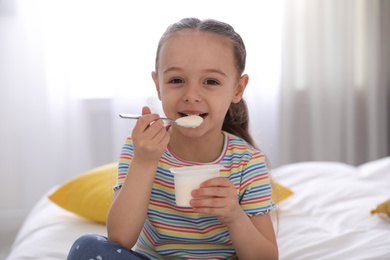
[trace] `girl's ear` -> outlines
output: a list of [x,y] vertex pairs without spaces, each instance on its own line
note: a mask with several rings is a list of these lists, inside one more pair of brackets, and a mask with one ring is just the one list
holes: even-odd
[[232,103],[238,103],[241,99],[242,97],[249,80],[249,76],[246,74],[244,74],[239,80],[236,90],[235,89],[235,94],[233,98]]
[[159,100],[161,101],[160,89],[158,81],[157,73],[153,71],[152,74],[153,81],[154,81],[158,96]]

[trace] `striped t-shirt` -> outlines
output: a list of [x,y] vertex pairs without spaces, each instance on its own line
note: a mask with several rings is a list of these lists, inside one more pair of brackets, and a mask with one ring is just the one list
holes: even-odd
[[[135,247],[136,251],[152,259],[228,259],[235,256],[235,251],[226,226],[220,223],[216,216],[198,213],[194,212],[191,207],[176,207],[173,175],[169,169],[175,167],[198,165],[202,164],[182,160],[173,154],[168,148],[160,159],[152,190],[147,216],[142,230]],[[240,205],[246,214],[250,216],[266,213],[275,207],[271,197],[271,187],[264,155],[250,146],[247,142],[237,136],[224,132],[224,146],[220,157],[211,164],[222,164],[221,175],[234,183]],[[128,137],[121,151],[118,169],[118,182],[114,190],[122,186],[133,156],[132,138]]]

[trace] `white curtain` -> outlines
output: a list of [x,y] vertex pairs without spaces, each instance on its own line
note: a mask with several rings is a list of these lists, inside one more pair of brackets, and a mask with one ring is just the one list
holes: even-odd
[[339,161],[357,165],[375,159],[389,155],[390,130],[389,126],[390,114],[390,0],[286,0],[284,19],[280,131],[280,163],[287,163],[311,160],[324,160]]
[[214,18],[231,23],[244,39],[248,50],[247,69],[250,79],[246,94],[251,116],[251,129],[259,147],[267,154],[273,167],[292,162],[312,160],[331,160],[356,164],[389,155],[389,94],[389,46],[389,1],[370,0],[342,1],[337,0],[233,1],[185,1],[71,0],[2,0],[0,4],[0,196],[0,222],[4,223],[24,215],[47,190],[91,168],[117,160],[121,145],[135,122],[118,118],[120,112],[139,113],[143,105],[150,105],[155,112],[162,113],[150,74],[153,69],[157,43],[166,26],[184,17]]
[[118,118],[119,112],[140,113],[143,105],[150,105],[155,112],[162,113],[160,103],[157,99],[151,77],[158,40],[168,25],[184,17],[214,18],[231,23],[244,39],[248,50],[247,69],[250,79],[246,95],[251,111],[253,133],[259,145],[269,156],[272,162],[278,162],[277,125],[278,104],[276,100],[280,81],[282,1],[205,1],[139,1],[117,0],[108,1],[94,0],[2,0],[0,4],[0,196],[0,223],[25,215],[46,191],[89,169],[117,160],[122,144],[135,122]]

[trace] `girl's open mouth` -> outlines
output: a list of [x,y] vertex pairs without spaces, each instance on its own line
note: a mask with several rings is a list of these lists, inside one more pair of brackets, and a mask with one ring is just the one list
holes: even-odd
[[182,117],[193,115],[196,115],[202,117],[203,119],[209,114],[207,113],[194,114],[190,114],[179,112],[179,115]]

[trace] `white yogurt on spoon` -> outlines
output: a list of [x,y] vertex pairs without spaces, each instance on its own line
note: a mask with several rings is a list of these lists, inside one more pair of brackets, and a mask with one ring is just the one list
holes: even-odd
[[175,120],[176,124],[183,127],[195,128],[199,126],[203,121],[203,119],[201,116],[195,115],[190,115],[188,116],[182,117]]

